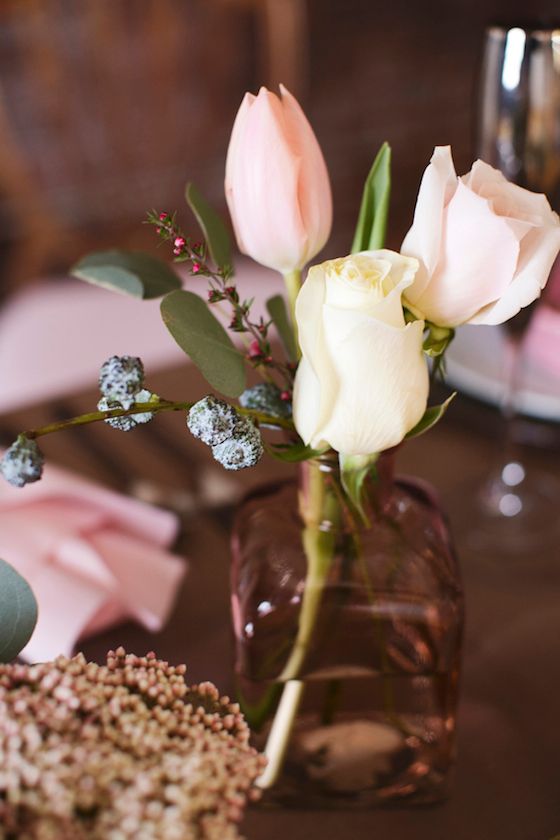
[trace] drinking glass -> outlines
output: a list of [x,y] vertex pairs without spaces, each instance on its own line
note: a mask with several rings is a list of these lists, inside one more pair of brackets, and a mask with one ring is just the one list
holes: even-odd
[[[560,207],[560,23],[558,28],[531,26],[491,26],[486,31],[479,90],[476,148],[478,157],[502,171],[509,180],[533,191],[545,193],[554,208]],[[516,417],[524,341],[534,309],[535,304],[523,310],[503,327],[505,344],[503,379],[506,391],[501,404],[503,420],[503,445],[498,461],[476,495],[477,517],[471,523],[469,538],[471,545],[486,554],[527,555],[549,540],[557,539],[560,531],[557,512],[560,487],[553,479],[532,465],[529,469],[521,453],[523,449],[515,439]]]

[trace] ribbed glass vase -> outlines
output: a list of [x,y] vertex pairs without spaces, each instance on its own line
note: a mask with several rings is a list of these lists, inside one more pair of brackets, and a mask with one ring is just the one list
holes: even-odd
[[263,801],[303,807],[368,807],[377,805],[434,803],[446,796],[455,755],[455,729],[463,614],[463,599],[459,571],[446,522],[431,488],[409,477],[394,479],[392,453],[384,454],[366,484],[363,517],[345,499],[335,457],[303,463],[298,481],[263,486],[246,498],[237,515],[233,536],[232,602],[236,645],[236,675],[240,700],[251,725],[255,745],[267,752],[270,763],[259,784],[266,790]]

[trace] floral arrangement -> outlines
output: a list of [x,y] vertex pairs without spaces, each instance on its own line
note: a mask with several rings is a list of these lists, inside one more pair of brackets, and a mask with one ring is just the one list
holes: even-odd
[[239,838],[237,827],[247,799],[257,795],[251,784],[262,768],[263,759],[249,745],[249,730],[237,707],[208,683],[190,687],[184,682],[185,667],[158,660],[152,652],[144,657],[126,655],[122,648],[108,654],[106,666],[85,661],[84,655],[33,666],[15,664],[0,666],[0,838],[73,840],[116,837],[155,840],[161,838],[227,840]]
[[[21,434],[0,462],[3,476],[17,487],[40,478],[43,461],[36,439],[72,425],[101,421],[128,432],[163,411],[184,411],[189,429],[227,470],[254,466],[265,452],[283,461],[312,461],[330,454],[340,460],[340,486],[328,488],[319,480],[303,517],[303,538],[312,586],[302,600],[299,633],[286,669],[287,681],[267,750],[269,765],[260,786],[274,782],[303,689],[299,672],[317,614],[318,600],[334,552],[316,526],[328,493],[356,528],[368,521],[363,499],[368,481],[375,480],[378,455],[431,428],[450,404],[428,407],[430,376],[442,371],[445,352],[459,324],[501,324],[539,296],[560,247],[560,222],[544,197],[508,183],[502,174],[478,160],[467,175],[457,177],[448,147],[437,147],[422,179],[412,225],[399,252],[384,249],[391,184],[389,145],[382,145],[366,181],[351,254],[311,266],[302,285],[302,271],[326,245],[333,218],[328,172],[315,135],[295,98],[282,87],[279,97],[263,88],[256,97],[247,93],[235,120],[226,162],[225,192],[239,250],[284,275],[287,305],[280,294],[266,301],[267,318],[253,316],[253,301],[242,299],[235,283],[228,229],[191,183],[185,197],[204,235],[199,241],[184,232],[175,213],[152,211],[147,217],[162,243],[170,245],[176,263],[187,269],[192,287],[203,278],[208,284],[207,300],[183,287],[179,275],[165,262],[138,252],[112,251],[88,255],[71,270],[76,277],[138,298],[162,297],[161,314],[170,334],[201,371],[213,392],[195,402],[168,400],[145,389],[142,361],[131,357],[112,357],[101,367],[98,411]],[[247,370],[262,376],[262,382],[247,388]],[[227,329],[214,313],[226,311]]]

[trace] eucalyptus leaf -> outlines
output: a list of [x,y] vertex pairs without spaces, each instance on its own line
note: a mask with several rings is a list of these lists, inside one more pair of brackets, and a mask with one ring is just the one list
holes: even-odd
[[454,391],[442,404],[427,408],[423,416],[416,426],[406,434],[406,439],[411,439],[423,434],[436,425],[446,412],[450,404],[457,394]]
[[187,183],[185,190],[185,196],[187,203],[193,212],[203,233],[211,256],[215,264],[221,268],[230,268],[232,264],[230,236],[222,219],[208,203],[193,183]]
[[37,621],[37,604],[31,589],[25,580],[5,561],[0,560],[0,662],[8,662],[15,658],[25,646],[31,637]]
[[297,350],[296,343],[285,301],[282,295],[275,295],[267,300],[266,304],[268,312],[276,328],[290,361],[297,362]]
[[374,161],[365,183],[357,225],[352,246],[352,253],[383,248],[385,241],[391,189],[391,147],[385,142],[381,147]]
[[274,444],[267,448],[270,454],[277,459],[285,462],[294,463],[312,459],[319,457],[324,454],[327,450],[315,450],[302,442],[298,442],[294,444]]
[[80,279],[116,292],[139,298],[147,299],[160,297],[180,287],[182,282],[172,268],[162,260],[142,252],[118,250],[110,250],[103,252],[95,252],[87,255],[72,267],[70,274]]
[[180,290],[167,295],[161,303],[161,312],[164,323],[177,343],[199,369],[211,387],[227,397],[237,397],[246,389],[245,358],[235,347],[228,334],[200,297],[192,292]]

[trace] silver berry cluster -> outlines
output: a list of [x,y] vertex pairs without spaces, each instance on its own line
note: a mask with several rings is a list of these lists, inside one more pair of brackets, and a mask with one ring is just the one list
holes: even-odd
[[21,487],[39,480],[42,476],[44,457],[35,440],[27,438],[21,434],[16,441],[7,449],[0,462],[0,471],[6,481],[17,487]]
[[106,360],[101,367],[99,375],[99,385],[102,395],[109,400],[118,402],[125,408],[129,408],[135,403],[135,395],[143,388],[144,376],[144,368],[141,359],[137,357],[115,355]]
[[[129,409],[136,403],[145,403],[157,401],[156,397],[148,390],[143,388],[144,378],[144,370],[141,358],[129,356],[112,356],[101,367],[99,377],[99,384],[102,396],[96,407],[101,411],[107,411],[113,409]],[[106,418],[105,422],[113,428],[123,431],[130,431],[138,425],[149,422],[153,417],[153,412],[142,412],[131,415],[112,417]]]
[[239,402],[242,407],[255,410],[273,417],[288,418],[292,415],[292,408],[290,398],[288,392],[282,392],[274,383],[264,382],[255,385],[244,391],[239,398]]
[[187,425],[192,434],[210,447],[214,458],[228,470],[237,470],[254,466],[262,457],[264,450],[260,433],[250,419],[241,415],[231,406],[219,398],[209,395],[192,406],[187,416]]

